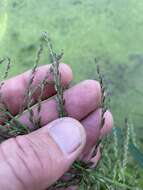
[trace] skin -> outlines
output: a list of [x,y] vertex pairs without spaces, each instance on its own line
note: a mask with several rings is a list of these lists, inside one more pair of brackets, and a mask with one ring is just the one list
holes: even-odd
[[[105,120],[104,127],[100,130],[101,114],[100,106],[101,102],[101,93],[100,84],[96,81],[90,80],[86,80],[65,91],[64,98],[66,103],[65,106],[70,118],[63,118],[63,123],[66,119],[70,123],[78,124],[82,138],[82,142],[77,150],[73,153],[69,155],[64,155],[49,134],[48,130],[49,130],[52,124],[57,122],[58,114],[56,108],[56,102],[52,97],[55,93],[53,84],[47,85],[44,90],[41,113],[42,123],[41,121],[42,128],[30,134],[22,136],[19,136],[13,139],[9,139],[0,145],[0,185],[3,190],[21,190],[25,189],[32,190],[44,190],[62,176],[69,168],[73,161],[78,158],[84,160],[88,159],[91,148],[96,145],[97,141],[102,138],[111,131],[113,123],[112,114],[108,111],[104,114]],[[9,109],[13,115],[16,115],[19,111],[22,104],[24,95],[30,76],[30,71],[24,73],[6,81],[2,89],[2,101],[6,103]],[[65,86],[69,85],[73,77],[71,69],[66,64],[61,64],[60,68],[62,84]],[[47,71],[50,67],[50,65],[46,66],[41,66],[37,72],[34,81],[33,86],[37,86],[44,77]],[[26,112],[20,117],[20,121],[27,125],[28,127],[32,127],[32,125],[29,121],[28,116],[28,112]],[[96,163],[100,158],[100,149],[98,149],[98,153],[92,162]],[[34,102],[35,105],[36,103],[39,92],[38,89],[33,96]],[[32,107],[36,118],[37,111],[36,106]],[[49,76],[51,81],[53,76]]]

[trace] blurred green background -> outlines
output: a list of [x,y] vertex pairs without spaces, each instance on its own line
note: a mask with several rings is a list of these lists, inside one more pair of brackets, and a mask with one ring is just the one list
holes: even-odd
[[[44,31],[48,31],[53,41],[55,47],[59,52],[62,48],[64,51],[64,56],[63,61],[71,66],[75,76],[74,80],[77,82],[89,78],[96,78],[96,66],[94,62],[94,57],[99,63],[103,74],[104,74],[107,87],[110,91],[111,99],[111,107],[115,120],[115,124],[122,127],[125,116],[130,117],[136,128],[136,132],[141,139],[141,132],[143,117],[143,32],[143,0],[52,0],[44,0],[40,1],[32,0],[0,0],[0,57],[8,56],[12,58],[13,65],[10,72],[11,76],[22,72],[33,67],[36,53],[39,45],[41,33]],[[48,63],[48,59],[45,55],[42,59],[42,64]]]

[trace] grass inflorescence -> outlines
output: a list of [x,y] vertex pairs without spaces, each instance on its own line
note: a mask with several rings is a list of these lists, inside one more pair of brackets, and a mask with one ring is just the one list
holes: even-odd
[[53,75],[55,86],[56,94],[57,110],[59,114],[59,117],[63,117],[68,115],[67,114],[65,110],[64,104],[65,102],[63,96],[63,91],[64,91],[61,81],[61,75],[59,69],[60,61],[63,55],[63,51],[61,54],[56,54],[53,50],[53,48],[51,40],[46,32],[44,34],[44,38],[47,43],[48,48],[50,53],[51,61],[52,65],[50,70]]

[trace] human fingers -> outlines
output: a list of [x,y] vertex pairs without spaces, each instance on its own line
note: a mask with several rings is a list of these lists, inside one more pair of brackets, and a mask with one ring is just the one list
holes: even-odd
[[101,109],[99,108],[90,114],[85,118],[81,121],[82,125],[83,125],[86,132],[86,138],[87,136],[86,144],[83,151],[81,157],[79,158],[86,160],[90,157],[90,153],[93,147],[95,147],[99,141],[100,140],[112,130],[113,124],[113,119],[112,115],[110,111],[106,111],[104,114],[104,124],[101,129]]
[[[67,112],[69,117],[72,117],[78,120],[82,119],[95,110],[99,107],[100,107],[101,99],[101,90],[100,85],[97,81],[93,80],[86,80],[72,87],[64,92],[65,108],[66,112]],[[41,103],[41,109],[40,114],[37,109],[37,105],[32,108],[34,116],[35,119],[39,117],[41,118],[41,126],[45,125],[50,122],[57,118],[58,118],[58,114],[56,101],[54,97],[50,99],[42,102]],[[29,127],[33,127],[29,119],[30,116],[28,111],[24,113],[23,114],[19,119],[22,123]]]
[[21,136],[8,140],[4,142],[0,145],[0,185],[1,189],[6,190],[41,190],[45,189],[52,184],[57,180],[68,170],[71,165],[77,158],[81,153],[86,141],[86,137],[85,132],[83,127],[77,120],[70,118],[62,118],[54,121],[50,123],[44,127],[34,132],[27,135]]
[[[1,90],[2,102],[2,103],[6,104],[6,105],[11,113],[14,115],[18,114],[21,108],[21,106],[23,106],[25,94],[28,87],[28,85],[31,75],[31,70],[12,78],[5,81],[4,80],[4,84]],[[39,86],[43,79],[47,76],[48,80],[49,81],[53,81],[53,78],[51,73],[50,72],[50,66],[52,65],[48,64],[50,65],[39,66],[41,67],[37,68],[32,85],[32,89],[33,89]],[[59,71],[60,69],[61,77],[61,81],[63,85],[63,86],[67,86],[70,82],[72,79],[72,71],[68,65],[64,64],[60,64]],[[55,91],[54,84],[48,83],[45,86],[43,93],[42,99],[45,99],[50,97],[54,95],[55,93]],[[31,98],[32,98],[33,102],[33,104],[36,103],[37,100],[40,93],[40,89],[38,87],[37,89]],[[25,105],[24,105],[25,107],[27,106]]]

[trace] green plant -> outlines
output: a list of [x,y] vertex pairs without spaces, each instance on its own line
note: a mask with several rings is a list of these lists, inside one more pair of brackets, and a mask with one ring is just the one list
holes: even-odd
[[[51,187],[48,189],[53,189],[64,188],[68,187],[72,185],[78,185],[80,189],[86,189],[84,190],[93,189],[98,190],[103,189],[107,189],[111,190],[116,189],[138,189],[137,178],[138,172],[133,174],[132,172],[130,175],[130,166],[133,165],[130,159],[129,152],[130,142],[135,143],[135,139],[133,129],[133,125],[130,125],[127,119],[125,119],[125,127],[122,129],[117,127],[113,129],[112,135],[98,142],[96,146],[93,148],[91,157],[94,157],[96,154],[98,145],[100,144],[102,152],[102,158],[100,162],[96,165],[89,161],[85,162],[81,161],[76,161],[72,166],[70,170],[66,173],[64,177]],[[0,125],[0,140],[1,142],[11,137],[15,137],[15,136],[29,133],[33,131],[40,127],[41,118],[39,117],[35,119],[34,114],[32,109],[33,101],[32,96],[37,89],[40,89],[40,94],[38,98],[38,103],[37,110],[40,116],[42,96],[44,88],[47,83],[54,83],[56,94],[57,110],[59,114],[59,117],[63,117],[69,114],[65,110],[64,104],[65,102],[63,97],[64,89],[61,83],[61,78],[59,70],[59,66],[63,53],[57,55],[53,50],[52,44],[50,39],[47,33],[44,33],[43,35],[41,44],[36,57],[35,64],[31,72],[31,76],[29,80],[23,104],[18,116],[14,117],[9,111],[6,105],[1,106],[1,119],[5,125]],[[51,67],[50,72],[53,76],[53,81],[49,81],[49,74],[47,71],[47,74],[39,86],[33,88],[33,83],[36,71],[39,64],[40,60],[45,44],[50,53],[51,61]],[[107,109],[106,95],[106,91],[104,85],[104,79],[101,73],[99,65],[97,65],[97,72],[99,81],[101,85],[102,96],[101,101],[102,115],[101,124],[101,128],[104,124],[104,118],[103,116]],[[33,124],[34,128],[30,129],[26,126],[21,123],[18,119],[25,109],[25,104],[28,104],[27,109],[29,113],[29,121]],[[7,58],[0,61],[1,64],[7,61],[6,71],[3,77],[4,81],[7,77],[10,66],[10,60],[11,59]],[[4,84],[2,80],[0,87],[0,99],[1,97],[1,90]],[[134,185],[131,181],[135,181]]]

